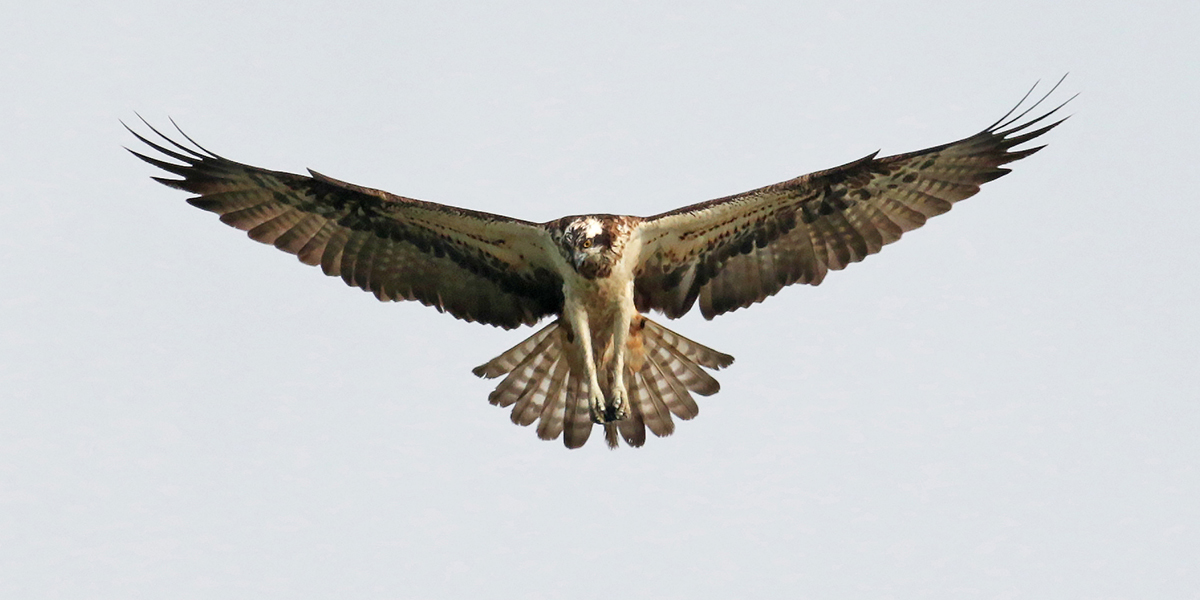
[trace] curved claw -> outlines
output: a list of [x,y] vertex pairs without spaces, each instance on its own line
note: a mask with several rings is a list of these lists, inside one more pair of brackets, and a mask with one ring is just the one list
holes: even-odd
[[624,389],[618,387],[612,390],[612,395],[611,402],[606,412],[606,416],[610,422],[625,420],[630,418],[630,412],[629,403],[626,397],[626,393]]
[[594,423],[601,424],[609,422],[607,418],[607,408],[605,400],[602,393],[598,389],[594,388],[590,391],[589,398],[589,405],[591,418]]

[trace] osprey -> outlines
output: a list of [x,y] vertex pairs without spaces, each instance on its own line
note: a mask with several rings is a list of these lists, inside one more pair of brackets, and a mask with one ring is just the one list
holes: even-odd
[[309,176],[267,170],[228,160],[207,150],[179,131],[190,146],[173,140],[146,124],[164,143],[157,143],[129,129],[139,140],[176,163],[129,150],[143,160],[183,179],[153,178],[169,186],[197,194],[188,203],[220,215],[220,220],[286,252],[386,301],[415,300],[464,320],[508,328],[535,324],[548,315],[555,319],[524,341],[473,370],[478,377],[504,378],[489,396],[489,403],[512,408],[511,421],[524,426],[537,422],[537,436],[576,448],[585,444],[595,424],[602,425],[608,446],[644,444],[647,428],[658,437],[673,433],[673,416],[687,421],[699,413],[692,393],[709,396],[720,388],[708,371],[730,366],[734,358],[678,335],[644,315],[653,309],[676,319],[697,305],[706,319],[759,302],[794,283],[819,285],[830,270],[839,270],[874,253],[980,190],[978,186],[1010,172],[1000,166],[1033,154],[1043,146],[1013,150],[1057,126],[1064,118],[1031,130],[1067,103],[1020,124],[1050,93],[1014,117],[1033,89],[1009,113],[981,132],[961,140],[915,152],[879,158],[876,153],[838,167],[761,188],[647,217],[600,214],[570,216],[541,224],[393,195],[309,171]]

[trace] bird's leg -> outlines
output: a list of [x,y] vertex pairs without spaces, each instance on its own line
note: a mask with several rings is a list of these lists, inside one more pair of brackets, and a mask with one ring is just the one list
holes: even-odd
[[588,381],[589,403],[590,414],[593,422],[602,424],[606,422],[606,404],[603,391],[600,385],[592,343],[592,335],[586,309],[577,306],[570,310],[565,310],[583,355],[583,361]]
[[618,421],[630,418],[630,412],[625,379],[625,366],[631,319],[631,314],[627,311],[618,311],[614,326],[612,343],[613,353],[612,377],[610,381],[610,402],[605,415],[608,421]]

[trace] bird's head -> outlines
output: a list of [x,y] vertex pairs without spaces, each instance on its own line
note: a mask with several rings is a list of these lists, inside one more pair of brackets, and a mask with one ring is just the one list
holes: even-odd
[[603,217],[591,216],[564,218],[560,243],[564,256],[576,271],[588,279],[604,278],[609,276],[619,257],[618,248],[614,248],[616,241],[616,228]]

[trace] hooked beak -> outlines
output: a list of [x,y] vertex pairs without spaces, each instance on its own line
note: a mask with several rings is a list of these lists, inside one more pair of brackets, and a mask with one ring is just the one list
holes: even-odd
[[588,279],[594,279],[598,277],[606,277],[611,269],[605,256],[601,253],[595,253],[591,254],[583,254],[575,257],[574,261],[576,271]]

